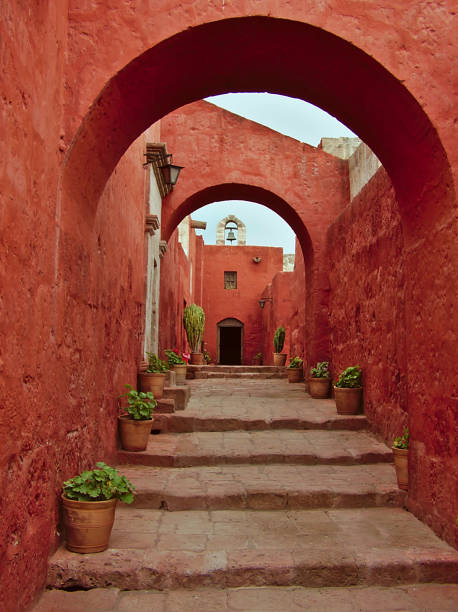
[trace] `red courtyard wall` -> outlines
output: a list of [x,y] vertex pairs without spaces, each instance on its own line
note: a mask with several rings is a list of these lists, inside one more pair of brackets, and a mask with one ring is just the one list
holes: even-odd
[[[294,305],[295,296],[291,292],[291,284],[294,274],[293,272],[278,272],[272,279],[271,283],[266,286],[263,291],[263,296],[271,298],[271,301],[266,301],[262,314],[262,326],[264,331],[262,352],[264,365],[272,365],[274,348],[273,343],[273,339],[276,329],[282,325],[285,329],[285,341],[283,349],[281,352],[287,355],[286,366],[292,354],[291,350],[291,341],[294,323],[293,316],[296,309]],[[303,292],[301,297],[305,300],[305,292]],[[302,349],[298,354],[303,356]]]
[[[409,507],[450,542],[457,544],[455,520],[458,512],[458,500],[455,494],[457,473],[456,469],[457,451],[455,435],[458,415],[452,399],[440,398],[441,358],[432,351],[422,365],[420,374],[430,383],[437,400],[433,406],[426,404],[424,397],[417,397],[407,387],[407,366],[406,345],[409,339],[405,321],[406,279],[407,270],[400,219],[394,191],[386,172],[381,168],[328,230],[328,249],[330,297],[331,359],[334,376],[346,366],[360,364],[364,373],[364,410],[373,426],[390,443],[408,424],[411,436],[409,459]],[[429,300],[441,301],[441,292],[433,292],[428,289]],[[412,402],[419,402],[423,407],[421,411],[412,411]],[[428,325],[435,325],[434,321],[428,321]]]
[[[282,248],[254,246],[224,246],[204,245],[203,250],[203,305],[206,315],[205,340],[208,344],[207,349],[214,362],[217,357],[217,323],[227,318],[236,318],[244,324],[243,364],[251,364],[255,354],[261,351],[265,331],[262,325],[262,312],[258,300],[263,296],[262,292],[267,282],[271,280],[275,273],[282,270],[283,262],[283,252]],[[237,289],[224,289],[224,271],[237,271]],[[255,257],[261,257],[259,264],[252,261]]]

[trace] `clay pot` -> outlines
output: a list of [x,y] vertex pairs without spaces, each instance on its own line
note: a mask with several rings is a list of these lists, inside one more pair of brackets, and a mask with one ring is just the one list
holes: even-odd
[[323,399],[328,397],[329,391],[330,382],[330,378],[312,378],[314,377],[308,379],[309,393],[312,398]]
[[273,353],[273,365],[278,367],[285,366],[287,354],[277,353]]
[[287,372],[288,380],[289,383],[297,383],[302,381],[303,377],[303,371],[302,367],[300,368],[287,368]]
[[184,385],[186,380],[186,375],[187,365],[185,364],[176,364],[174,365],[173,365],[172,369],[175,373],[175,379],[176,385]]
[[190,361],[192,365],[203,365],[204,361],[203,357],[203,353],[199,352],[193,353],[195,352],[191,352],[191,357]]
[[121,442],[123,449],[129,451],[142,451],[146,449],[153,422],[153,419],[143,420],[136,420],[132,419],[127,416],[120,416],[118,419]]
[[155,399],[160,399],[163,395],[164,386],[166,375],[165,373],[155,373],[139,372],[140,386],[141,392],[151,392]]
[[338,414],[347,415],[357,414],[360,410],[362,391],[362,387],[350,388],[342,388],[334,386],[334,392],[337,411]]
[[408,490],[408,449],[393,448],[394,462],[398,484],[398,487],[403,490]]
[[112,499],[104,501],[86,502],[71,500],[62,495],[63,507],[63,520],[66,533],[66,546],[68,550],[79,553],[92,553],[104,551],[108,548],[110,535],[114,521],[116,503],[118,499]]

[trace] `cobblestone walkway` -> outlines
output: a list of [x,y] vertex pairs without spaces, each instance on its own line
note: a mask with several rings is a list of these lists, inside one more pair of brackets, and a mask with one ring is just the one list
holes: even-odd
[[146,453],[119,453],[122,469],[138,488],[134,506],[118,507],[109,550],[94,555],[76,555],[61,547],[49,561],[48,587],[35,612],[156,610],[162,612],[205,611],[283,612],[300,610],[341,612],[378,611],[444,612],[458,609],[458,554],[403,508],[406,495],[397,488],[390,450],[367,431],[365,417],[337,417],[333,400],[312,400],[304,391],[304,384],[290,384],[285,380],[192,380],[192,399],[184,412],[160,416],[161,426],[170,432],[152,436]]

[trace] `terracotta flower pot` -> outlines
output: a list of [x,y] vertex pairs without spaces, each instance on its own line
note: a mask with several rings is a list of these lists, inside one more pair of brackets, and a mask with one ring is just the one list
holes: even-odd
[[398,484],[399,489],[408,490],[408,449],[393,448],[394,462]]
[[177,364],[173,365],[172,369],[175,373],[176,377],[175,379],[176,385],[184,385],[186,380],[186,372],[187,368],[186,364]]
[[285,365],[287,356],[286,354],[278,353],[273,353],[273,362],[274,366],[280,367]]
[[338,414],[347,415],[357,414],[360,410],[362,391],[362,387],[350,388],[342,388],[334,386],[334,392],[337,411]]
[[309,393],[312,398],[322,399],[327,398],[329,394],[330,380],[329,378],[316,378],[312,377],[308,379],[309,387]]
[[153,419],[143,420],[136,420],[132,419],[127,416],[120,416],[118,419],[121,442],[123,449],[129,451],[142,451],[146,449],[153,422]]
[[294,383],[301,382],[303,378],[303,371],[302,367],[300,368],[287,368],[287,372],[288,380],[289,383]]
[[80,553],[91,553],[100,552],[108,548],[110,535],[114,521],[116,503],[118,499],[113,499],[104,501],[84,502],[71,500],[62,495],[63,505],[63,518],[66,534],[66,546],[68,550]]
[[190,361],[192,365],[203,365],[204,361],[203,357],[203,353],[199,352],[191,352],[191,357]]
[[140,386],[141,392],[151,392],[155,399],[159,399],[163,397],[163,392],[166,375],[165,373],[155,373],[139,372]]

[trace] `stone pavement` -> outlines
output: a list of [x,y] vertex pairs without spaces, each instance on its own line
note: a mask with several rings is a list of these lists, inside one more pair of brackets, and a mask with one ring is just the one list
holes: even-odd
[[119,453],[122,469],[139,490],[134,506],[118,506],[109,550],[97,554],[79,555],[61,548],[49,559],[48,590],[35,610],[40,612],[94,610],[224,611],[315,610],[338,611],[381,610],[439,611],[458,610],[458,588],[449,584],[458,582],[458,553],[402,508],[406,495],[397,488],[390,450],[367,431],[365,416],[337,417],[333,400],[313,400],[304,392],[304,384],[290,384],[285,380],[191,380],[193,395],[183,414],[164,415],[173,425],[168,432],[152,437],[145,453]]

